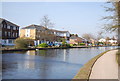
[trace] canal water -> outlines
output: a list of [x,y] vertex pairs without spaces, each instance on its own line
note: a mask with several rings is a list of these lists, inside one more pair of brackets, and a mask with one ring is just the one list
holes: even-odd
[[101,47],[83,48],[79,48],[61,49],[57,49],[39,50],[35,50],[11,52],[6,52],[2,54],[2,60],[3,58],[2,64],[3,70],[2,78],[5,79],[71,79],[75,76],[82,66],[86,63],[92,58],[101,53],[107,50],[117,48],[117,47],[113,46],[115,47]]

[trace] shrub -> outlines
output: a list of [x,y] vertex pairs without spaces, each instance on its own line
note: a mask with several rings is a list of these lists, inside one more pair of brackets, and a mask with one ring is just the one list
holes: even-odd
[[62,47],[71,47],[70,44],[69,44],[66,42],[62,42]]
[[41,47],[48,47],[48,44],[44,43],[42,43],[37,46]]
[[17,38],[15,41],[15,48],[21,48],[19,49],[24,48],[28,48],[29,43],[28,43],[27,39],[23,38]]
[[71,47],[75,45],[74,44],[70,44]]
[[80,43],[81,44],[78,44],[82,46],[86,44],[84,43]]

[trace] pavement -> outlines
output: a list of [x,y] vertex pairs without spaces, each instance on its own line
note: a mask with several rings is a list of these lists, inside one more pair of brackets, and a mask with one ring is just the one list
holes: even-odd
[[95,63],[92,69],[92,71],[89,79],[118,79],[118,64],[116,60],[116,54],[117,50],[113,50],[111,51],[110,51],[105,54],[98,59]]

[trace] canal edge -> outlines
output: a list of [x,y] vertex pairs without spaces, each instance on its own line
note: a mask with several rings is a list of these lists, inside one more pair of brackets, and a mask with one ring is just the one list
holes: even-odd
[[91,59],[85,64],[83,66],[74,77],[72,80],[73,81],[79,79],[77,80],[89,81],[89,78],[91,74],[92,70],[93,67],[97,60],[106,53],[113,50],[117,50],[115,49],[110,49],[112,50],[108,50],[99,54]]

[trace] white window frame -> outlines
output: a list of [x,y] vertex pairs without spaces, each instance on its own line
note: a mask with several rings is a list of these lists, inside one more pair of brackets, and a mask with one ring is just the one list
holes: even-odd
[[8,24],[7,29],[11,29],[11,26],[9,25]]

